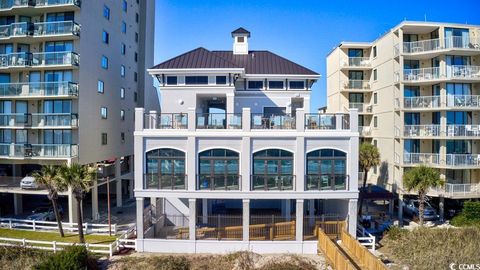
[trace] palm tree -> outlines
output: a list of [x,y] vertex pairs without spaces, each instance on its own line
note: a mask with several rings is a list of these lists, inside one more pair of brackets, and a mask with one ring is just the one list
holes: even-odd
[[[361,143],[359,150],[359,163],[360,169],[363,173],[363,184],[362,189],[364,193],[365,191],[368,177],[368,173],[371,168],[380,164],[380,154],[377,147],[369,143]],[[360,196],[360,203],[359,210],[358,214],[361,215],[362,211],[363,203],[363,198],[364,197]]]
[[422,165],[410,169],[403,174],[403,184],[404,188],[408,191],[415,190],[418,192],[419,200],[419,221],[420,225],[423,225],[424,219],[424,211],[425,199],[427,191],[432,188],[440,187],[444,185],[444,181],[441,179],[439,171],[433,168]]
[[58,167],[51,165],[46,165],[48,166],[43,166],[41,170],[33,173],[31,177],[34,177],[36,182],[46,187],[48,191],[48,198],[52,203],[53,208],[56,219],[61,237],[64,237],[64,235],[61,218],[58,207],[58,193],[66,190],[66,187],[59,176],[59,171]]
[[93,185],[96,178],[95,170],[91,167],[81,165],[74,163],[69,166],[65,165],[60,168],[60,176],[64,182],[71,190],[77,202],[77,223],[79,235],[79,239],[80,243],[85,243],[83,229],[82,202],[85,197],[87,193]]

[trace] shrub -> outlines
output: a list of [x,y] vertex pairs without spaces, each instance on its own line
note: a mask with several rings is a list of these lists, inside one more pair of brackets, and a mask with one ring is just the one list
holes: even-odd
[[190,264],[188,260],[183,256],[159,256],[161,257],[156,257],[152,258],[150,262],[154,269],[163,270],[187,270],[190,268]]
[[33,269],[40,270],[58,269],[59,270],[74,270],[93,269],[97,269],[96,261],[97,260],[91,257],[85,247],[81,246],[72,246],[67,248],[57,253],[46,257],[43,261],[36,265]]
[[397,226],[390,226],[388,230],[385,233],[385,237],[386,237],[392,240],[397,240],[405,236],[408,232],[408,230],[401,228]]
[[464,203],[463,209],[461,213],[453,218],[451,222],[453,226],[463,226],[480,225],[480,202],[478,202],[468,201]]
[[19,247],[0,247],[0,261],[1,269],[8,270],[30,269],[41,260],[49,254],[45,251],[35,250]]

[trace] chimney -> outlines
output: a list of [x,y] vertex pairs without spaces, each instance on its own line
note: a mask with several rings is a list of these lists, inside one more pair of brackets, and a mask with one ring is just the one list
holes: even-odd
[[240,27],[231,33],[234,40],[233,47],[233,54],[236,55],[244,55],[248,54],[249,50],[248,49],[248,39],[250,36],[250,32],[245,29],[241,27]]

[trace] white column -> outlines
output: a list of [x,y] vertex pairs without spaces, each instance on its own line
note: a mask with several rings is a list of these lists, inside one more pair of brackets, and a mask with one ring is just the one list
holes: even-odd
[[202,223],[208,223],[208,200],[206,199],[202,199]]
[[96,183],[95,183],[93,187],[91,189],[92,210],[92,219],[94,220],[98,220],[99,215],[98,198],[98,187]]
[[121,173],[120,160],[118,157],[115,162],[115,170],[116,188],[116,206],[118,207],[122,207],[122,184]]
[[403,227],[403,195],[401,194],[399,194],[398,205],[398,213],[399,227]]
[[188,131],[195,131],[196,127],[196,109],[194,108],[188,108],[188,124],[187,122],[188,127]]
[[230,93],[226,94],[226,113],[230,114],[233,113],[234,113],[234,105],[235,107],[234,100],[234,93]]
[[22,194],[15,193],[13,194],[14,202],[14,214],[17,215],[21,214],[23,211],[23,205],[22,198]]
[[196,199],[189,198],[189,239],[191,240],[195,240],[196,238]]
[[137,239],[143,239],[144,237],[144,198],[141,198],[137,197],[136,200],[136,217],[137,235]]
[[296,202],[296,241],[303,241],[303,223],[304,205],[304,200],[302,199],[297,199]]
[[187,180],[187,190],[191,191],[195,191],[196,189],[196,166],[197,155],[196,138],[193,136],[189,136],[187,140],[187,160],[186,164]]
[[243,233],[243,241],[249,241],[249,229],[250,221],[249,223],[250,213],[250,200],[248,199],[244,199],[242,200],[243,204],[243,221],[242,225]]
[[309,199],[309,225],[312,226],[313,226],[315,222],[314,218],[315,214],[314,211],[315,213],[315,203],[314,205],[315,200],[311,199],[310,201]]
[[304,116],[305,118],[305,112],[303,108],[298,108],[296,111],[296,130],[299,132],[303,132],[305,129],[305,121]]
[[298,136],[296,140],[296,150],[294,156],[294,160],[295,164],[294,169],[295,178],[294,181],[294,190],[301,192],[305,190],[305,138],[303,137]]
[[357,217],[357,199],[350,199],[348,202],[348,230],[349,234],[356,238]]
[[71,190],[69,190],[68,195],[68,203],[69,217],[69,221],[70,223],[77,222],[78,213],[77,212],[77,202],[72,193]]
[[243,137],[242,140],[241,150],[240,157],[241,162],[240,166],[241,182],[241,190],[244,191],[249,191],[251,188],[250,176],[251,174],[251,141],[250,137]]

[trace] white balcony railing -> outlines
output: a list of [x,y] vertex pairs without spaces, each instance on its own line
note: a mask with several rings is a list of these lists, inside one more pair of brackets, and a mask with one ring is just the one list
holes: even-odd
[[0,97],[17,97],[46,96],[50,96],[54,97],[59,96],[78,96],[78,83],[66,82],[41,82],[19,83],[4,83],[0,84]]
[[12,114],[0,114],[0,127],[11,127],[34,128],[39,128],[62,127],[67,128],[72,127],[76,127],[78,124],[78,118],[76,114],[66,113],[45,113],[25,114],[16,113]]
[[442,48],[442,43],[440,39],[432,39],[428,40],[423,40],[411,42],[404,42],[403,45],[403,52],[406,53],[416,53],[428,51],[433,51],[438,50]]
[[447,125],[446,131],[446,135],[450,137],[480,137],[480,125]]
[[446,183],[445,186],[445,193],[446,193],[451,196],[461,196],[472,195],[476,194],[480,195],[480,184],[456,184]]
[[441,75],[439,67],[430,67],[430,68],[408,69],[404,69],[404,75],[403,77],[404,81],[416,82],[419,81],[428,81],[433,80],[440,79]]
[[0,156],[4,157],[25,158],[69,158],[78,156],[78,145],[68,144],[4,144],[0,144]]
[[447,95],[447,105],[448,107],[461,108],[480,108],[480,95]]
[[403,53],[415,53],[432,52],[445,49],[461,49],[480,50],[480,38],[474,38],[466,37],[454,36],[449,38],[441,39],[435,39],[423,40],[411,42],[403,42]]
[[0,55],[0,67],[6,68],[15,67],[27,67],[49,66],[62,65],[66,66],[70,65],[74,66],[78,66],[79,62],[79,55],[73,52],[49,52],[35,53],[24,52],[18,53],[4,54]]
[[435,125],[431,124],[433,125],[405,125],[404,128],[404,136],[407,137],[425,137],[440,136],[441,134],[441,126],[439,125]]
[[404,153],[404,164],[410,165],[421,164],[430,164],[439,165],[440,163],[440,155],[435,153]]
[[480,80],[480,66],[460,65],[454,65],[450,66],[447,66],[447,73],[446,73],[448,78],[457,79],[475,79]]
[[358,109],[358,112],[361,113],[371,113],[372,111],[372,107],[373,106],[362,103],[349,102],[349,108],[352,109]]
[[449,166],[461,166],[465,167],[474,166],[480,166],[480,154],[447,154],[446,157],[446,165]]
[[370,88],[370,82],[366,80],[349,80],[343,84],[345,89],[358,90],[369,90]]
[[411,109],[430,108],[439,108],[441,105],[441,97],[439,96],[419,96],[417,97],[405,97],[404,99],[403,108],[406,109]]
[[353,67],[369,67],[371,63],[369,58],[367,57],[349,57],[347,62],[344,63],[344,66]]
[[372,134],[372,130],[370,126],[359,126],[359,130],[360,136],[371,136]]

